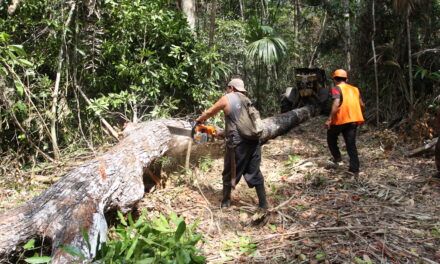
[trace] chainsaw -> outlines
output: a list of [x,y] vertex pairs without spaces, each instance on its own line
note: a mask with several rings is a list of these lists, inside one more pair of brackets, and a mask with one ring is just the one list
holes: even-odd
[[179,127],[167,126],[171,134],[179,135],[184,136],[191,137],[195,143],[199,144],[203,144],[205,143],[214,141],[214,139],[216,135],[216,129],[214,126],[204,125],[206,124],[196,122],[192,127],[191,129],[183,128]]

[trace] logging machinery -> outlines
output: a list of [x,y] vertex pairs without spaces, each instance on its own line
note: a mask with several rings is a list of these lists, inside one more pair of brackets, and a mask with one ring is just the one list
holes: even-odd
[[215,127],[196,122],[192,127],[191,129],[183,128],[179,127],[167,126],[171,134],[179,135],[184,136],[191,137],[195,143],[200,144],[201,144],[214,141],[214,137],[217,135]]
[[295,86],[287,88],[282,96],[281,103],[281,112],[283,113],[302,106],[312,104],[319,106],[321,110],[321,113],[326,114],[330,109],[330,99],[329,92],[330,90],[327,85],[325,71],[318,68],[294,68],[295,82]]

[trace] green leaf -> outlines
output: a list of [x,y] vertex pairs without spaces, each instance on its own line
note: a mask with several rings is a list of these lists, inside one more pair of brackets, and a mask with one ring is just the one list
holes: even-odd
[[146,258],[138,261],[136,261],[136,264],[147,264],[154,263],[156,259],[157,258]]
[[200,263],[206,263],[206,258],[202,256],[192,255],[191,254],[191,258],[195,263],[200,264],[198,263],[202,264]]
[[320,253],[316,255],[315,258],[317,259],[321,259],[325,257],[326,255],[327,254]]
[[129,213],[128,216],[128,221],[130,226],[133,226],[134,224],[134,223],[131,213]]
[[23,249],[27,250],[34,249],[35,245],[35,239],[32,239],[28,241],[23,247]]
[[175,234],[175,241],[178,242],[184,233],[186,229],[186,224],[183,220],[178,226],[178,227]]
[[138,219],[134,225],[136,228],[140,226],[144,223],[146,213],[144,212]]
[[130,259],[134,251],[139,240],[139,239],[140,238],[136,237],[133,242],[131,246],[128,251],[125,259],[128,260]]
[[37,256],[33,257],[24,259],[25,262],[30,263],[36,264],[37,263],[47,263],[51,261],[53,259],[50,257],[45,256],[39,257],[41,256]]
[[34,66],[33,65],[31,62],[25,59],[18,58],[17,61],[18,61],[20,65],[30,67]]
[[177,260],[179,264],[185,264],[190,263],[191,259],[190,255],[189,254],[186,250],[182,249],[180,249],[177,253]]
[[78,257],[82,260],[86,259],[86,258],[81,251],[77,248],[73,246],[69,245],[60,245],[59,248],[60,248],[69,254],[73,256]]
[[24,50],[22,45],[8,45],[9,49],[15,52],[20,56],[26,56],[26,54]]
[[122,214],[122,213],[118,211],[118,213],[117,213],[121,223],[125,226],[129,226],[128,225],[126,221],[125,218]]
[[18,81],[13,82],[15,83],[15,86],[19,95],[19,96],[23,96],[24,90],[22,83]]
[[271,230],[276,230],[276,226],[272,224],[270,224],[269,227]]
[[189,242],[189,244],[193,246],[197,244],[197,243],[202,237],[203,236],[199,233],[200,234],[196,234]]
[[2,32],[0,32],[0,44],[1,42],[5,43],[9,41],[9,37],[10,35],[6,33]]
[[82,234],[83,237],[86,243],[88,250],[91,251],[91,248],[89,235],[85,228],[81,228]]

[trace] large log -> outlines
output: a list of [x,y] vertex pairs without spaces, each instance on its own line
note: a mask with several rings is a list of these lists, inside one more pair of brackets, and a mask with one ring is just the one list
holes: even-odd
[[[144,182],[148,169],[156,160],[164,155],[172,152],[183,153],[188,143],[189,138],[171,135],[166,127],[168,125],[190,128],[190,123],[183,121],[168,119],[130,125],[124,132],[124,138],[115,146],[101,156],[84,164],[68,173],[40,195],[25,205],[0,214],[0,260],[14,252],[31,238],[38,237],[51,241],[53,263],[82,263],[58,247],[62,245],[70,245],[80,249],[87,258],[93,257],[99,236],[101,242],[105,242],[107,230],[107,223],[105,217],[105,213],[116,210],[127,212],[144,196],[145,191]],[[273,117],[264,119],[263,141],[266,141],[284,133],[294,126],[304,121],[313,114],[314,107],[308,106]],[[89,235],[92,252],[88,250],[82,234],[83,229],[87,231]]]

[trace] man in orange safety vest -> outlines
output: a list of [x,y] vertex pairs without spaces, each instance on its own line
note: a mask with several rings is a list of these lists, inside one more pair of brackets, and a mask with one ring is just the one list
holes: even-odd
[[333,80],[335,84],[331,91],[333,101],[330,115],[329,116],[325,123],[327,130],[327,141],[329,149],[333,158],[333,162],[337,163],[341,161],[341,153],[338,146],[338,137],[342,132],[346,146],[347,152],[350,158],[348,171],[358,176],[359,171],[359,163],[358,152],[356,146],[356,131],[358,126],[364,122],[363,112],[364,105],[358,88],[347,83],[348,78],[346,70],[338,69],[333,73]]

